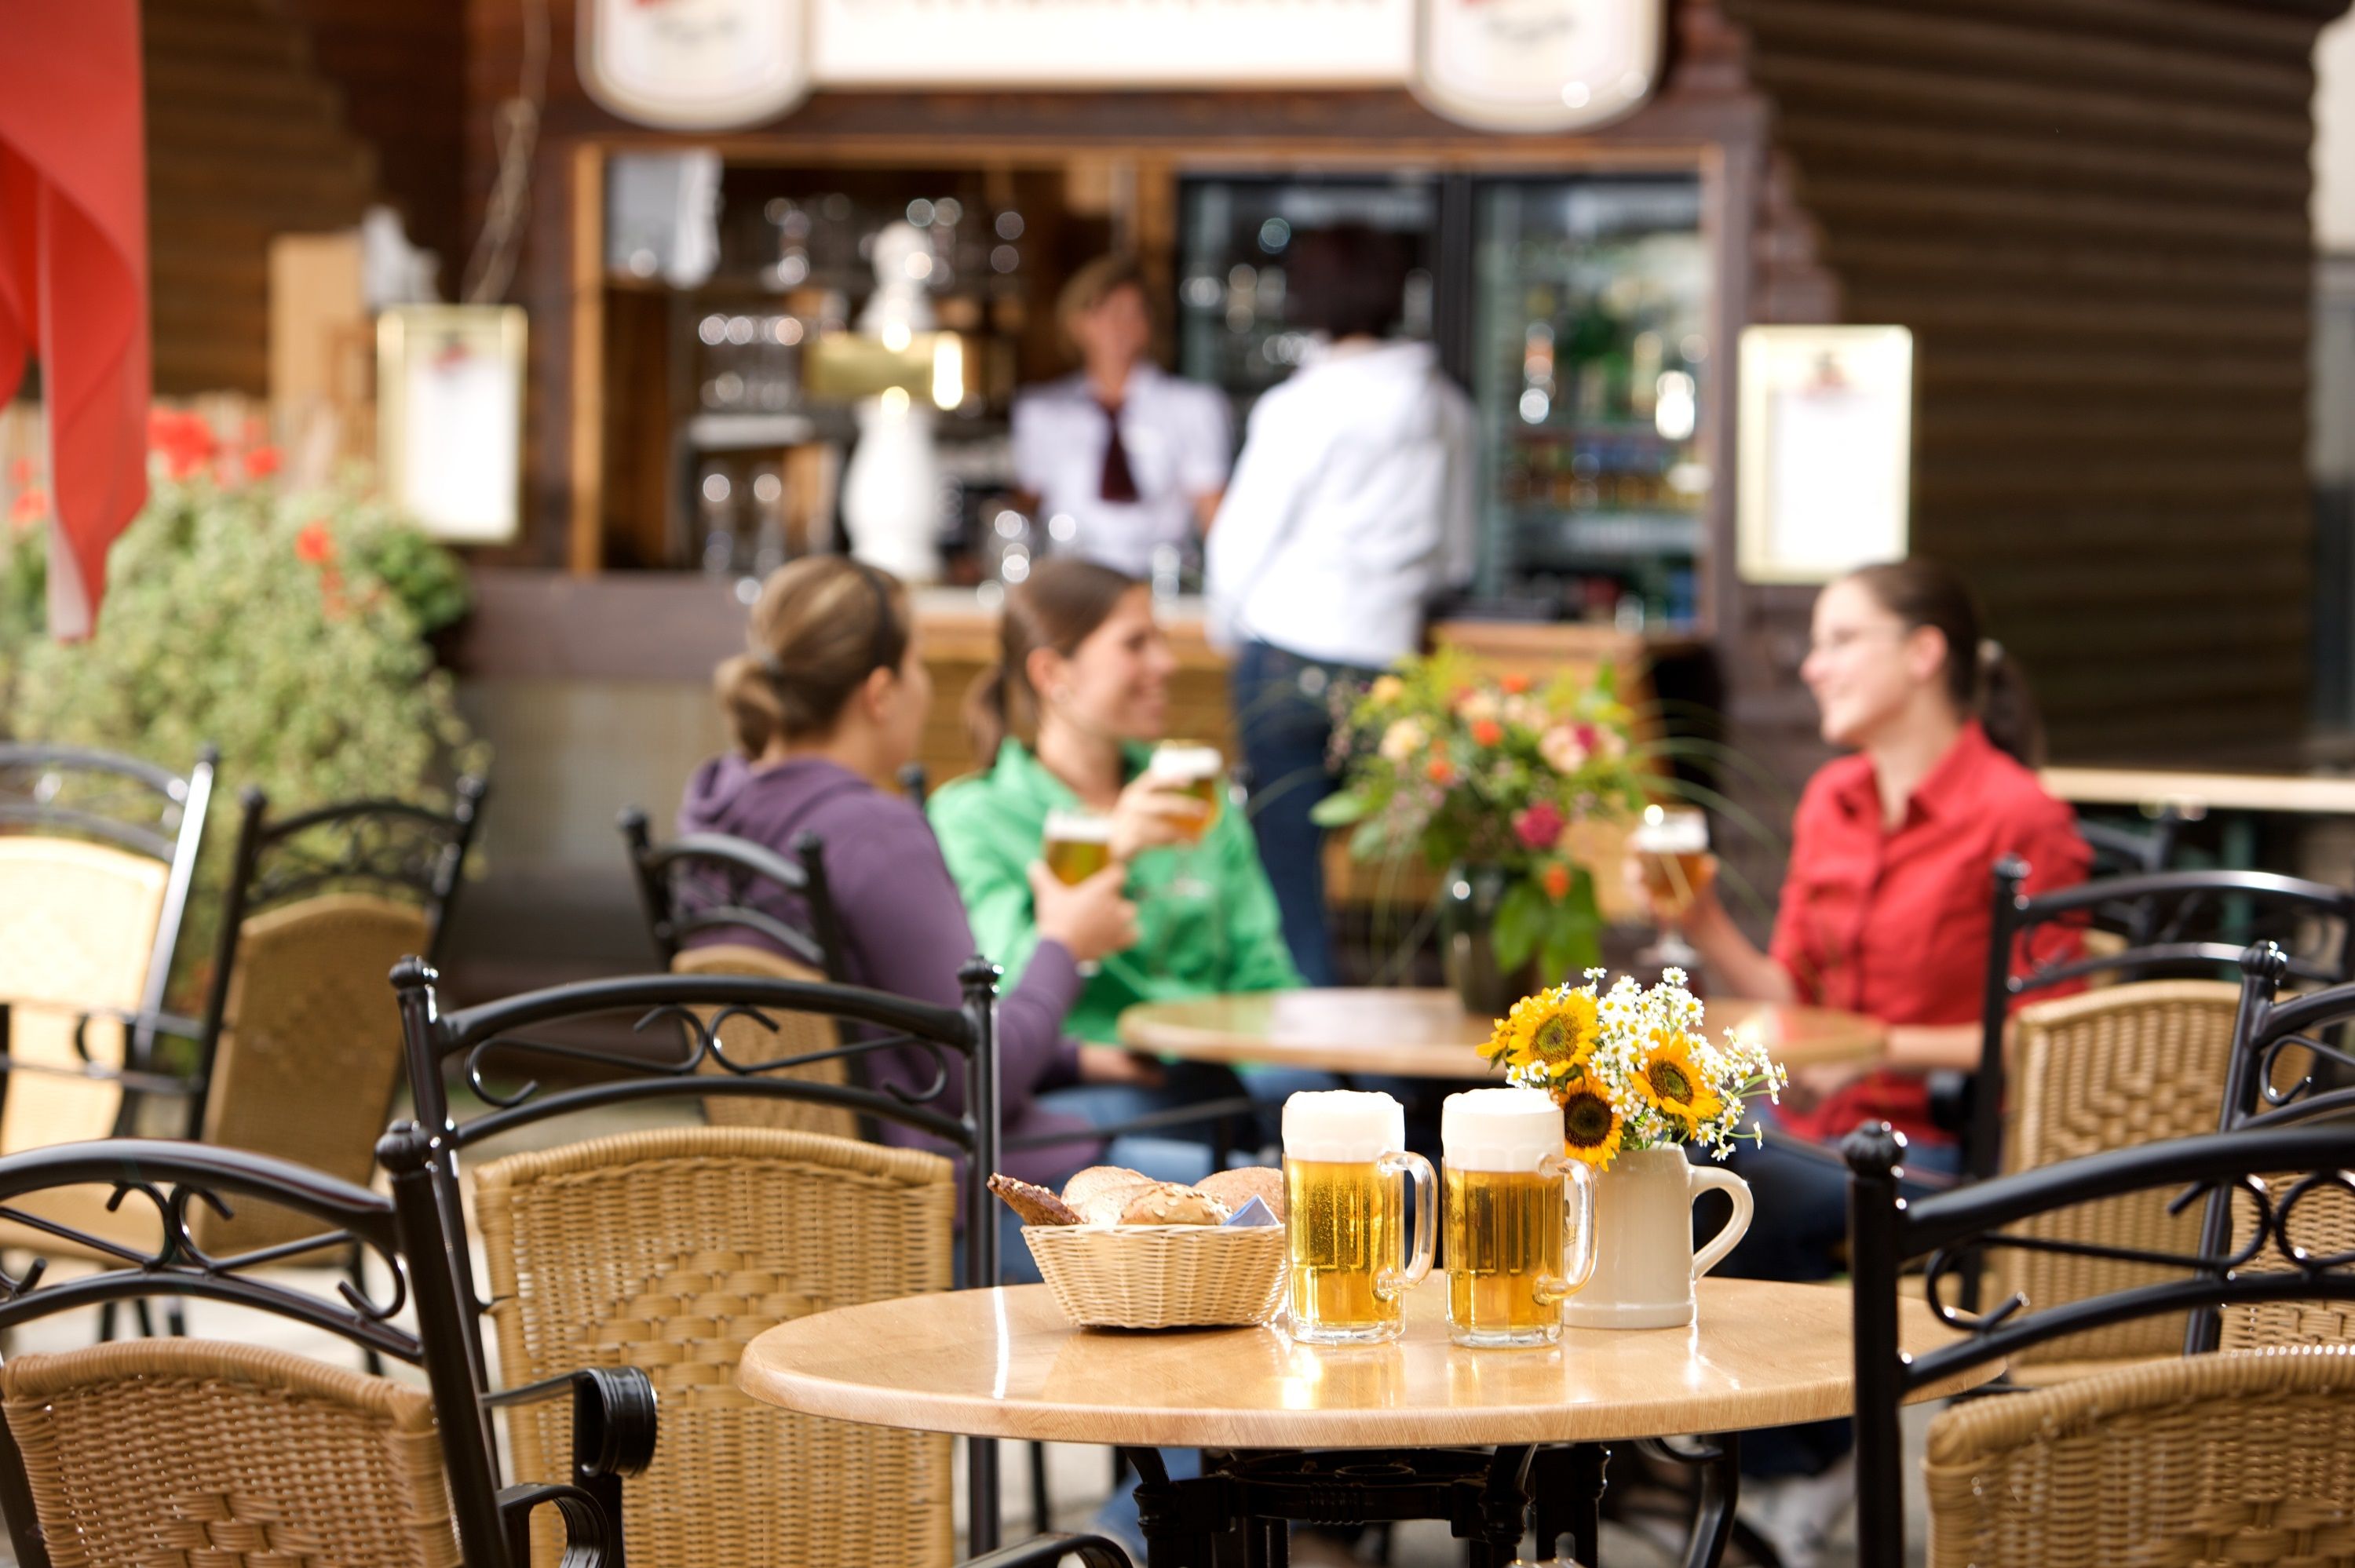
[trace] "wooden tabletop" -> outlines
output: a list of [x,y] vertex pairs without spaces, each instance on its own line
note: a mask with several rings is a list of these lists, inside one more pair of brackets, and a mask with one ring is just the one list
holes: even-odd
[[[1501,1076],[1481,1058],[1494,1021],[1465,1012],[1453,991],[1437,990],[1334,989],[1228,995],[1131,1007],[1118,1020],[1122,1044],[1162,1055],[1209,1061],[1276,1064],[1340,1072],[1441,1078]],[[1877,1057],[1886,1046],[1886,1026],[1864,1014],[1729,999],[1707,1002],[1706,1022],[1712,1038],[1728,1027],[1758,1034],[1774,1059],[1789,1068]]]
[[[1755,1428],[1851,1413],[1850,1298],[1846,1287],[1705,1278],[1693,1327],[1657,1330],[1565,1330],[1559,1346],[1532,1350],[1464,1350],[1447,1341],[1444,1278],[1436,1274],[1408,1297],[1405,1337],[1388,1345],[1333,1348],[1297,1344],[1274,1327],[1138,1332],[1071,1328],[1043,1285],[931,1295],[821,1312],[764,1331],[749,1345],[738,1367],[737,1384],[754,1398],[804,1413],[882,1425],[986,1436],[1127,1446],[1300,1448],[1412,1446],[1608,1440]],[[1919,1352],[1945,1337],[1920,1299],[1900,1301],[1903,1343]],[[1998,1375],[1993,1363],[1921,1394],[1939,1398]]]
[[2297,814],[2355,815],[2355,779],[2311,774],[2255,774],[2171,771],[2159,769],[2048,767],[2039,773],[2045,789],[2058,799],[2079,804],[2123,805],[2150,808],[2175,807],[2182,816],[2197,819],[2211,810]]

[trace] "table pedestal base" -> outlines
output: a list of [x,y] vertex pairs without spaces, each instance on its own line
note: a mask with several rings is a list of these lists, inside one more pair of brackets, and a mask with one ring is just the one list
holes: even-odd
[[[1202,1477],[1172,1482],[1156,1450],[1126,1450],[1141,1478],[1136,1495],[1150,1568],[1286,1568],[1290,1524],[1352,1525],[1419,1520],[1444,1520],[1465,1546],[1466,1568],[1508,1568],[1534,1523],[1540,1559],[1557,1555],[1566,1535],[1571,1558],[1588,1568],[1598,1565],[1599,1517],[1609,1446],[1581,1444],[1473,1449],[1296,1451],[1207,1457]],[[1699,1439],[1688,1449],[1648,1439],[1636,1445],[1646,1456],[1694,1468],[1699,1483],[1696,1514],[1685,1560],[1687,1568],[1714,1568],[1731,1535],[1738,1490],[1737,1445],[1731,1437]]]

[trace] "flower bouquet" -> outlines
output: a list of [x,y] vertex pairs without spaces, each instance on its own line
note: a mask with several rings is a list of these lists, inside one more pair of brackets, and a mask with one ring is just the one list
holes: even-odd
[[1759,1042],[1729,1030],[1721,1043],[1710,1041],[1703,1028],[1704,1004],[1686,989],[1684,971],[1669,967],[1653,988],[1625,975],[1602,992],[1603,970],[1589,969],[1584,985],[1558,987],[1524,998],[1497,1023],[1485,1054],[1492,1065],[1506,1065],[1512,1084],[1543,1089],[1563,1107],[1567,1152],[1601,1171],[1623,1152],[1700,1144],[1722,1160],[1736,1138],[1755,1136],[1743,1130],[1744,1102],[1760,1091],[1775,1099],[1789,1078]]
[[1601,925],[1591,874],[1572,851],[1574,830],[1585,820],[1625,820],[1643,806],[1645,776],[1631,755],[1629,710],[1618,700],[1607,665],[1591,683],[1563,675],[1541,684],[1525,674],[1479,674],[1461,653],[1444,651],[1402,663],[1347,701],[1335,735],[1345,786],[1316,808],[1315,818],[1323,826],[1351,826],[1350,853],[1362,862],[1419,855],[1434,869],[1450,869],[1450,885],[1489,884],[1495,891],[1490,930],[1496,969],[1508,975],[1536,959],[1551,976],[1572,974],[1595,959]]

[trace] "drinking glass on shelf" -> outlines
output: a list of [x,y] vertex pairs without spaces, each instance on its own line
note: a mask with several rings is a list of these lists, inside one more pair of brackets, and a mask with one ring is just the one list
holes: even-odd
[[1684,938],[1681,926],[1695,901],[1709,885],[1714,874],[1705,813],[1696,808],[1648,805],[1630,839],[1629,848],[1637,859],[1644,885],[1661,922],[1661,934],[1654,946],[1636,957],[1641,969],[1674,967],[1693,970],[1700,956]]

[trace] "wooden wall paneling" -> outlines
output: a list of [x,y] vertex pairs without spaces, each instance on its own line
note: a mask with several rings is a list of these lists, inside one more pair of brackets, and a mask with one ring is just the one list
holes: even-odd
[[[577,576],[597,572],[603,561],[604,508],[602,454],[605,420],[604,159],[599,148],[582,146],[571,149],[564,188],[570,217],[570,250],[564,260],[570,274],[570,354],[549,353],[541,361],[569,374],[558,406],[570,419],[568,566]],[[549,408],[549,380],[534,376],[542,393],[543,421],[562,416]]]

